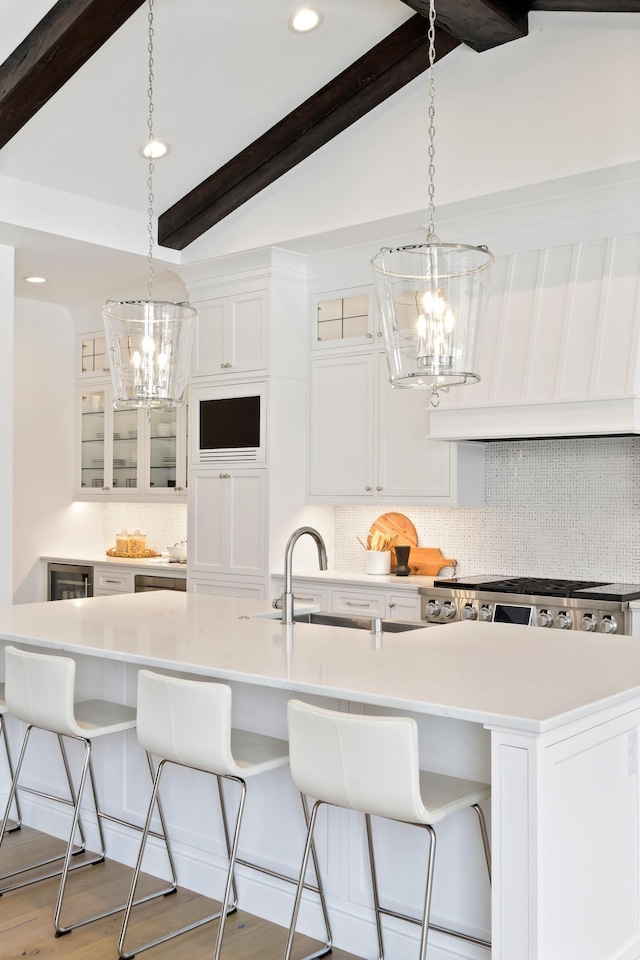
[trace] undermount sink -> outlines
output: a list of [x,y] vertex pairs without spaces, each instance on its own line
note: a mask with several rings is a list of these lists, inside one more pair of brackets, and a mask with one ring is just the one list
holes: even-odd
[[[371,631],[372,618],[352,615],[338,615],[320,612],[311,613],[299,614],[294,615],[294,622],[299,622],[323,625],[343,627]],[[382,632],[402,632],[415,629],[423,629],[429,624],[386,619],[380,619]]]

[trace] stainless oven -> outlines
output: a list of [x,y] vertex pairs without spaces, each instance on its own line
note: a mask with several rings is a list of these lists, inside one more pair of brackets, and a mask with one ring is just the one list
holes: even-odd
[[418,588],[422,598],[422,619],[430,624],[447,623],[463,620],[508,623],[538,627],[610,634],[631,634],[629,602],[640,598],[640,585],[634,584],[536,578],[504,578],[479,576],[466,578],[436,579],[433,586]]
[[93,596],[93,567],[83,565],[55,563],[49,562],[48,566],[47,583],[47,597],[49,601],[69,599],[78,599]]

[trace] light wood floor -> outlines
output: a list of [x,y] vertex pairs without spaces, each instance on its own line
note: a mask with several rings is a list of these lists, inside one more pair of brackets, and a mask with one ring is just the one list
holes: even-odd
[[[0,899],[0,960],[16,960],[35,957],[39,960],[117,960],[117,945],[122,919],[122,912],[75,929],[69,934],[58,938],[54,937],[53,916],[59,882],[59,878],[51,878],[5,894]],[[120,904],[126,899],[131,875],[130,869],[114,862],[108,862],[80,869],[70,875],[62,918],[67,923]],[[176,893],[137,907],[129,928],[127,949],[174,928],[189,923],[216,910],[215,902],[186,890],[180,890]],[[286,930],[238,910],[227,919],[222,960],[281,960],[286,938]],[[0,857],[0,870],[4,873],[45,856],[54,855],[63,850],[63,844],[26,827],[5,837]],[[213,923],[138,955],[149,960],[211,960],[217,923]],[[319,945],[303,937],[297,937],[294,946],[294,958],[300,958]],[[141,878],[140,894],[159,889],[161,882],[149,877]],[[333,960],[358,960],[352,955],[336,949],[331,954]]]

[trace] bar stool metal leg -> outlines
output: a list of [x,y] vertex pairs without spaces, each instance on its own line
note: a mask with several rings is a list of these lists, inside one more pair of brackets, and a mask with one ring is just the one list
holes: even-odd
[[[125,950],[125,941],[132,908],[152,898],[148,897],[135,900],[135,892],[138,882],[147,841],[149,836],[153,813],[156,806],[160,812],[160,803],[159,790],[161,778],[167,761],[161,760],[155,773],[151,797],[144,826],[142,832],[142,838],[135,866],[128,898],[124,911],[123,922],[118,944],[119,957],[123,960],[130,960],[136,955],[151,948],[217,919],[222,915],[220,910],[200,920],[196,921],[166,935],[137,946],[133,952],[129,953]],[[177,888],[177,877],[171,856],[171,867],[174,880],[173,888],[170,892],[174,892]],[[160,816],[167,839],[166,828],[164,824],[164,815]],[[149,758],[150,765],[153,770],[150,756]],[[167,845],[169,851],[171,846]]]
[[[6,757],[11,781],[13,780],[14,774],[14,769],[10,749],[4,716],[0,713],[0,727],[4,744]],[[10,826],[8,826],[6,832],[11,833],[20,829],[22,822],[22,815],[18,795],[16,794],[14,799],[16,812],[16,819],[12,821]]]
[[488,836],[485,817],[481,807],[477,804],[473,804],[472,808],[476,813],[478,818],[481,834],[489,880],[490,885],[492,883],[491,852]]
[[[313,806],[310,818],[299,877],[296,889],[293,911],[284,953],[284,960],[290,960],[302,893],[305,886],[305,878],[313,841],[313,835],[318,811],[323,801],[316,801]],[[330,940],[324,948],[309,956],[306,960],[315,960],[326,955],[331,952],[332,946]]]
[[[17,786],[29,740],[33,729],[33,725],[27,725],[20,753],[15,768],[10,789],[7,805],[0,829],[0,846],[7,831],[10,807],[13,800],[17,798]],[[71,799],[56,797],[46,794],[41,791],[27,790],[39,796],[72,806],[76,806],[76,797],[67,756],[61,737],[58,737],[61,749],[61,754],[67,778]],[[7,880],[25,873],[66,859],[66,853],[57,856],[48,858],[32,863],[0,876],[0,881]],[[54,871],[5,886],[0,889],[0,896],[4,893],[27,886],[38,881],[62,875],[63,867]],[[78,829],[81,839],[81,845],[72,850],[72,856],[84,852],[84,834],[80,818],[78,820]],[[101,858],[86,860],[76,866],[86,866],[99,862]],[[70,843],[73,839],[72,833]]]

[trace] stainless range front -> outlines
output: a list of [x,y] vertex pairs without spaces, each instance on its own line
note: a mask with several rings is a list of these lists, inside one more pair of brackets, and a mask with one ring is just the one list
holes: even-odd
[[461,620],[510,623],[520,625],[611,634],[631,634],[629,603],[640,597],[640,585],[581,581],[556,580],[541,578],[502,578],[485,576],[436,580],[433,587],[418,588],[422,598],[422,619],[430,624],[449,623]]

